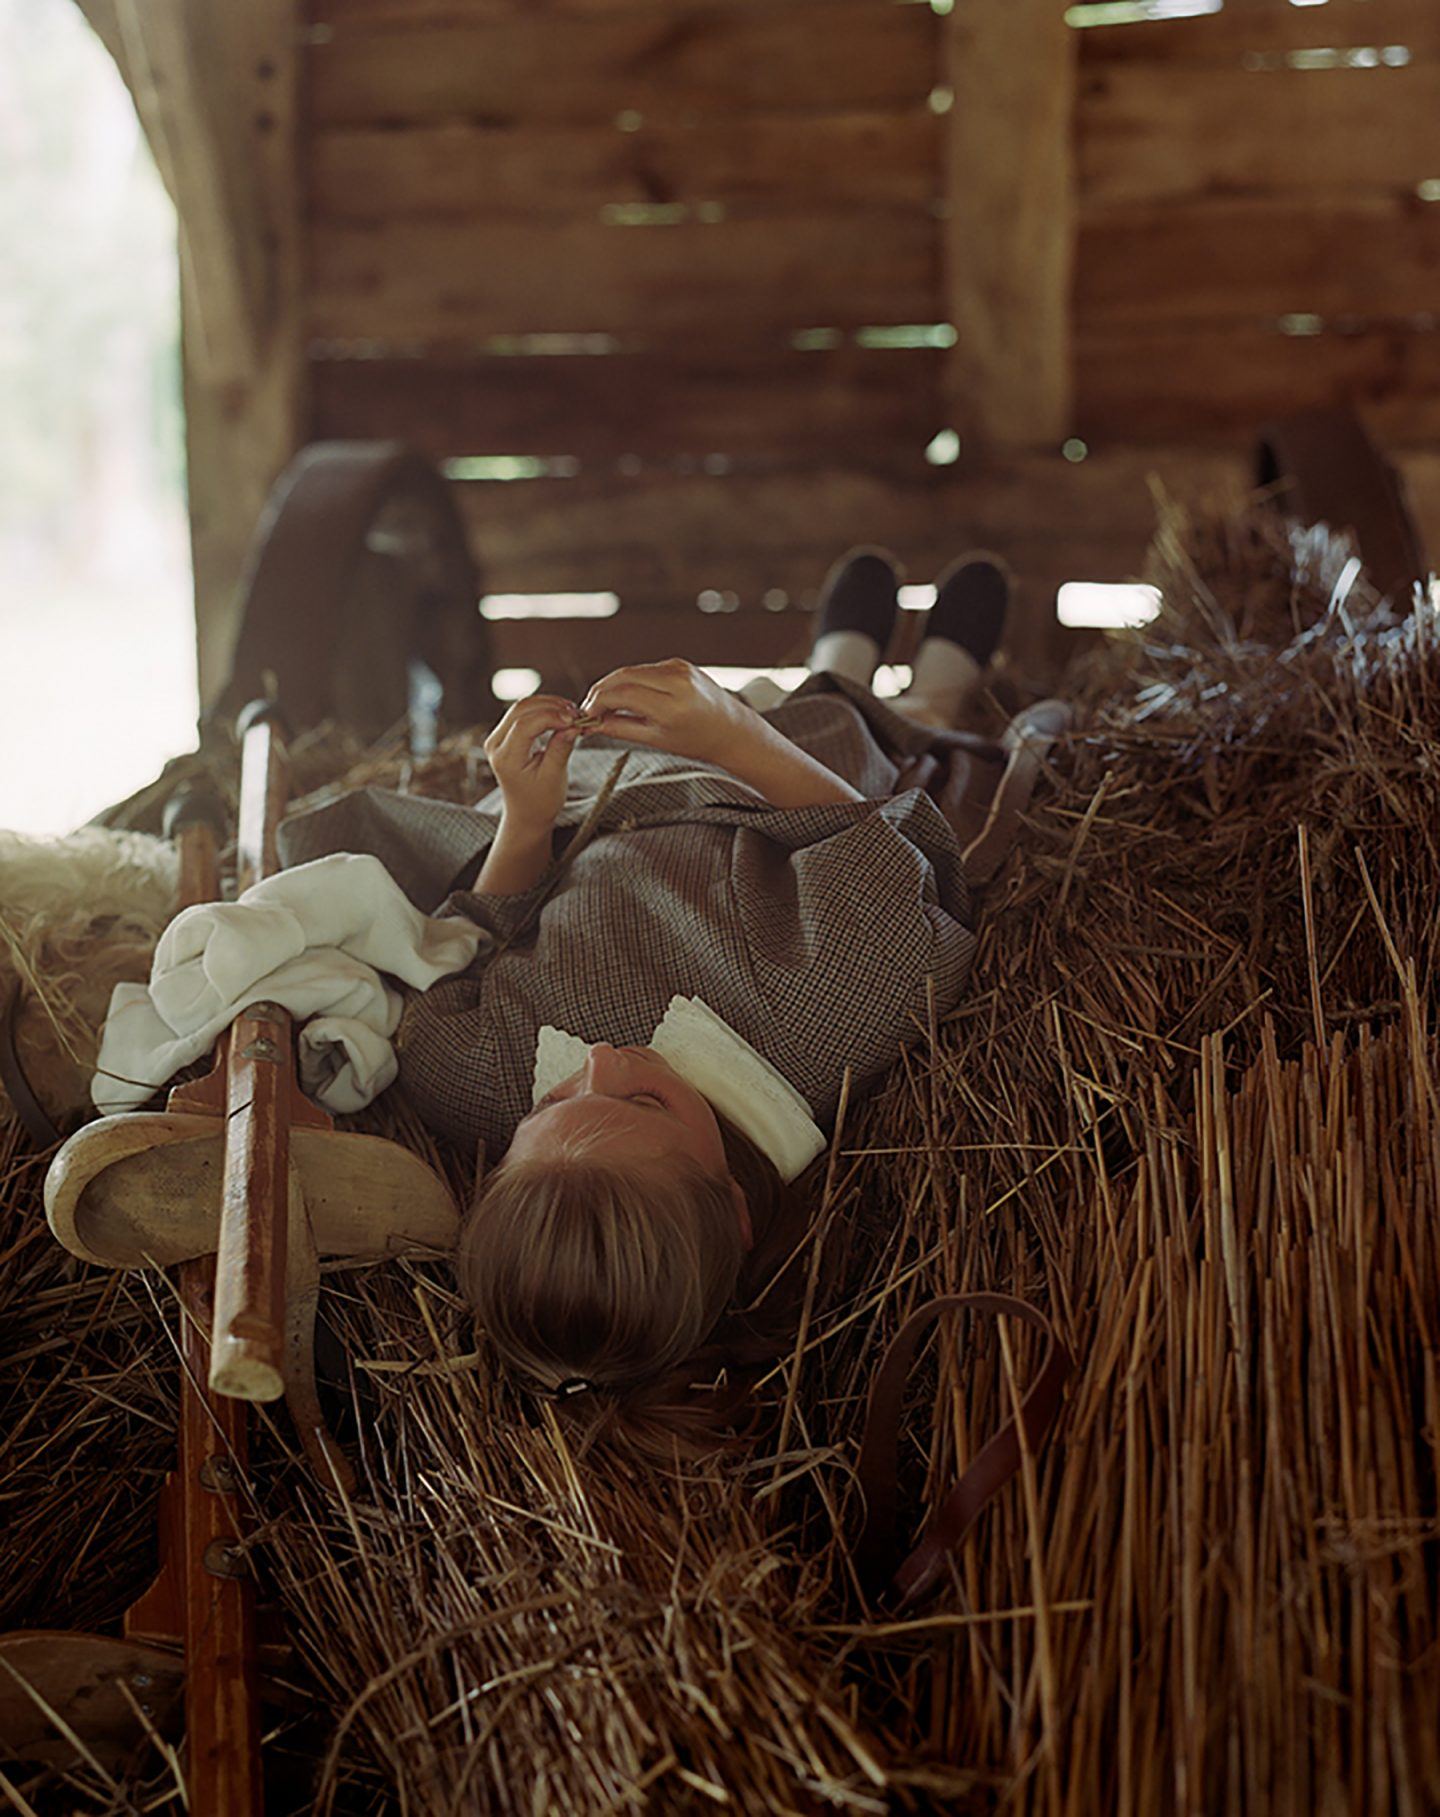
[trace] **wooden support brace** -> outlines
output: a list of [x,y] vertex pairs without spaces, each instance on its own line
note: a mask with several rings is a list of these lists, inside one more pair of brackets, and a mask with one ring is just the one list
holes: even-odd
[[947,221],[945,258],[948,319],[958,331],[946,385],[953,427],[984,447],[1055,445],[1069,433],[1071,403],[1070,284],[1075,226],[1073,126],[1076,49],[1060,0],[957,0],[946,22],[944,81],[953,92],[946,160]]
[[78,0],[124,77],[178,217],[188,485],[196,595],[198,658],[202,702],[214,700],[226,678],[238,624],[239,584],[250,540],[271,485],[299,445],[304,391],[297,152],[299,45],[293,0],[250,0],[235,6],[219,0]]
[[199,372],[214,382],[254,382],[270,335],[278,297],[272,235],[268,230],[264,195],[242,155],[244,88],[232,60],[235,31],[191,0],[81,0],[88,18],[114,56],[130,89],[156,163],[177,210],[182,264],[191,283],[201,281],[194,352]]

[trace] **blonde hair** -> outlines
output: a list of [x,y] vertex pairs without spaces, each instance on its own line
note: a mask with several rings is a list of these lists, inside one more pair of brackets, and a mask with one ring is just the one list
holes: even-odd
[[[729,1172],[719,1177],[688,1158],[664,1167],[591,1161],[587,1136],[574,1139],[558,1160],[521,1162],[496,1168],[482,1181],[457,1245],[456,1267],[461,1287],[499,1355],[530,1387],[552,1392],[565,1377],[580,1376],[611,1392],[557,1401],[557,1414],[597,1435],[619,1436],[654,1458],[673,1454],[674,1443],[698,1456],[739,1406],[746,1385],[734,1373],[782,1352],[793,1320],[792,1295],[770,1291],[803,1246],[804,1200],[783,1183],[772,1163],[727,1119],[718,1116]],[[740,1185],[750,1212],[756,1244],[746,1252],[731,1180]],[[760,1311],[733,1304],[763,1283]],[[718,1392],[694,1395],[719,1370],[729,1377]]]
[[737,1207],[728,1183],[685,1156],[661,1167],[588,1161],[583,1154],[554,1161],[527,1161],[495,1170],[481,1192],[461,1240],[458,1262],[461,1283],[488,1334],[507,1361],[546,1388],[573,1374],[610,1387],[635,1384],[677,1364],[695,1350],[720,1317],[733,1295],[744,1253]]

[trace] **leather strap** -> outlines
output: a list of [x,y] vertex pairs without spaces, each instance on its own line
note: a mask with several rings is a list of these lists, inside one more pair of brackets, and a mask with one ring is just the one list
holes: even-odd
[[0,1007],[0,1078],[15,1114],[31,1138],[42,1148],[51,1147],[61,1141],[61,1134],[34,1093],[21,1064],[15,1038],[15,1027],[22,998],[22,991],[18,981],[13,981]]
[[964,1308],[1023,1319],[1047,1333],[1049,1341],[1041,1367],[1019,1410],[1030,1453],[1038,1452],[1060,1407],[1064,1384],[1074,1364],[1046,1317],[1028,1303],[1007,1295],[978,1293],[934,1298],[912,1314],[888,1347],[870,1389],[857,1473],[866,1504],[866,1520],[854,1552],[864,1591],[897,1613],[911,1610],[939,1584],[947,1558],[954,1553],[985,1506],[1019,1469],[1022,1455],[1016,1421],[1013,1416],[980,1450],[945,1499],[921,1541],[892,1572],[899,1498],[898,1449],[904,1391],[919,1342],[936,1317],[947,1310]]

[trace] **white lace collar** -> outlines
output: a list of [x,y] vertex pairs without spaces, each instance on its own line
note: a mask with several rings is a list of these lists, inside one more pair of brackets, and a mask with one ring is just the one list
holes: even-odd
[[[827,1139],[814,1121],[806,1101],[781,1073],[699,998],[674,996],[648,1044],[769,1157],[784,1180],[792,1180],[825,1148]],[[538,1033],[534,1065],[532,1104],[578,1069],[591,1045],[581,1037],[546,1025]]]

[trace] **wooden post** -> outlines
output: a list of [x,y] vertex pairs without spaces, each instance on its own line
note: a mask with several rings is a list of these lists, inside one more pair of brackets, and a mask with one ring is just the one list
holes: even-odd
[[214,705],[228,680],[233,650],[240,630],[241,592],[248,549],[271,487],[305,439],[302,344],[298,329],[298,297],[286,328],[277,328],[270,352],[254,382],[216,382],[201,375],[192,356],[194,304],[201,283],[182,272],[181,300],[188,495],[196,609],[198,676],[202,711]]
[[201,704],[212,703],[226,679],[238,622],[240,582],[246,550],[271,484],[304,438],[299,182],[296,145],[300,11],[293,0],[247,0],[242,7],[219,0],[78,0],[92,26],[115,57],[177,211],[189,503],[195,583]]
[[[153,1585],[125,1614],[126,1638],[184,1648],[187,1752],[186,1794],[194,1816],[261,1817],[264,1802],[259,1740],[259,1693],[256,1654],[254,1579],[245,1548],[248,1514],[248,1410],[244,1402],[213,1394],[205,1386],[211,1367],[216,1260],[210,1255],[180,1263],[175,1274],[180,1320],[180,1425],[177,1463],[162,1490],[160,1506],[160,1572]],[[182,908],[219,899],[216,839],[213,827],[199,817],[180,822],[180,903]]]
[[207,1393],[203,1387],[210,1362],[208,1322],[213,1309],[214,1257],[204,1257],[181,1265],[179,1272],[184,1369],[180,1442],[181,1504],[185,1532],[179,1570],[183,1581],[189,1807],[197,1816],[210,1811],[231,1817],[259,1817],[264,1803],[260,1748],[253,1571],[244,1549],[244,1479],[248,1461],[247,1409],[244,1403]]
[[955,0],[946,27],[943,82],[953,91],[946,159],[945,278],[949,319],[958,331],[948,366],[946,396],[967,457],[992,447],[1057,446],[1070,430],[1072,379],[1070,296],[1075,228],[1075,179],[1072,131],[1075,84],[1075,31],[1065,23],[1063,0]]
[[[290,1125],[292,1100],[297,1097],[291,1017],[281,1006],[263,1001],[250,1004],[232,1023],[226,1046],[226,1125],[221,1214],[217,1242],[214,1332],[208,1384],[212,1392],[255,1401],[275,1400],[285,1393],[286,1255],[291,1195]],[[237,884],[241,892],[279,869],[274,839],[288,794],[288,769],[283,738],[268,710],[253,718],[253,706],[242,717],[242,761],[237,846]]]

